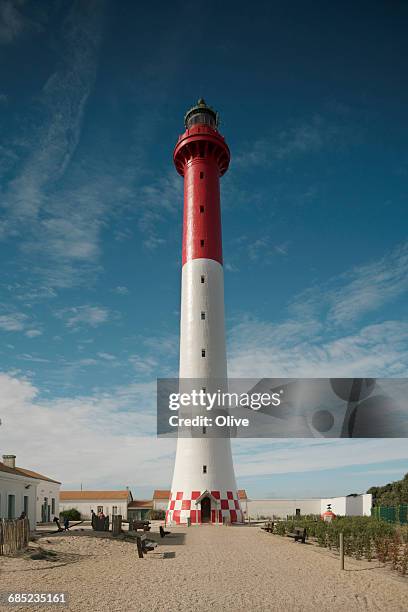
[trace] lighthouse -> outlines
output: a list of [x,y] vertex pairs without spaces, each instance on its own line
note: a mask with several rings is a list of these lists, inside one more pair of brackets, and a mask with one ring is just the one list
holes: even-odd
[[[220,178],[228,169],[231,154],[225,140],[218,130],[218,114],[201,99],[185,116],[185,130],[176,143],[173,157],[176,170],[184,179],[184,201],[182,263],[180,343],[180,365],[179,369],[180,385],[191,379],[199,380],[204,392],[216,392],[221,385],[226,385],[227,373],[224,320],[224,290],[220,198]],[[221,435],[211,435],[208,427],[203,426],[199,436],[178,437],[174,472],[166,519],[169,523],[184,524],[190,520],[192,524],[214,523],[219,524],[226,520],[232,523],[243,521],[233,466],[230,437]]]

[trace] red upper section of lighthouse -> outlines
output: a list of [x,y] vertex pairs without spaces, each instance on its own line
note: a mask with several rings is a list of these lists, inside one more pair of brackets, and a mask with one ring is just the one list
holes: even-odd
[[177,170],[184,178],[183,258],[183,264],[192,259],[201,258],[206,258],[215,260],[222,264],[222,244],[219,179],[228,169],[230,154],[227,144],[216,128],[217,120],[217,114],[200,99],[198,105],[189,111],[186,116],[186,131],[179,138],[174,151],[174,162]]

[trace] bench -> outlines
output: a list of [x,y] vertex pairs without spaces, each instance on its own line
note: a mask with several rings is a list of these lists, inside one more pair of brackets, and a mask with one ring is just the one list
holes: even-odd
[[138,555],[139,558],[144,558],[144,554],[145,554],[150,551],[155,550],[153,549],[158,546],[155,542],[147,541],[146,536],[145,534],[141,534],[136,537],[136,540]]
[[151,527],[150,525],[150,521],[145,521],[129,520],[129,531],[138,531],[136,530],[150,531]]
[[305,528],[296,528],[295,527],[294,532],[286,534],[288,538],[289,537],[294,538],[295,542],[300,541],[303,543],[307,542],[306,541],[307,533],[307,529]]
[[267,521],[269,522],[265,522],[263,527],[260,528],[270,533],[273,533],[274,526],[274,522],[272,521]]

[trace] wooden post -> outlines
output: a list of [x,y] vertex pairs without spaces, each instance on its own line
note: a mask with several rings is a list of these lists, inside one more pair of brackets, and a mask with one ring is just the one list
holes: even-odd
[[340,569],[343,570],[344,570],[344,535],[342,531],[339,535],[339,539],[340,557]]

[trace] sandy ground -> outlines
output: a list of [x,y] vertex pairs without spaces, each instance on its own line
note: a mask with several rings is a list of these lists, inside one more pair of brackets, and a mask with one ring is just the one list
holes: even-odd
[[41,537],[37,543],[47,550],[57,552],[52,561],[31,559],[28,555],[18,558],[0,558],[0,591],[51,592],[67,591],[69,595],[68,607],[0,606],[1,610],[29,610],[60,609],[78,612],[151,611],[265,611],[269,610],[326,611],[380,610],[389,612],[408,610],[408,578],[402,578],[377,563],[346,559],[346,571],[340,571],[338,558],[335,554],[312,545],[303,545],[286,538],[268,534],[255,527],[202,526],[187,528],[173,528],[171,535],[161,541],[156,532],[148,535],[159,542],[158,550],[166,556],[149,554],[143,559],[137,558],[135,543],[96,537],[88,531]]

